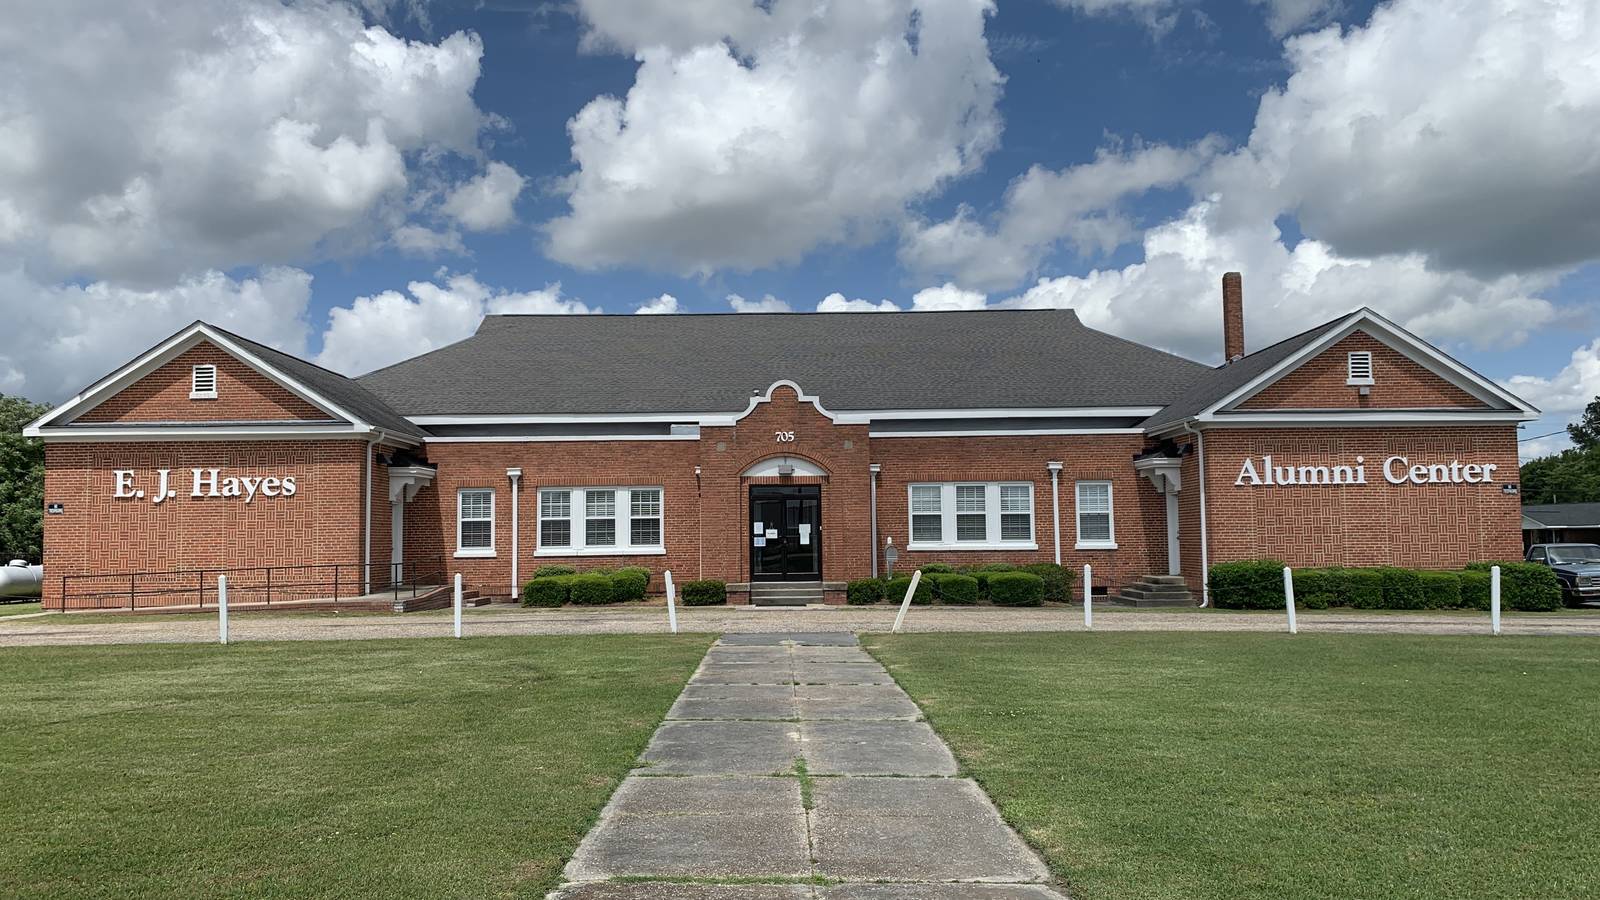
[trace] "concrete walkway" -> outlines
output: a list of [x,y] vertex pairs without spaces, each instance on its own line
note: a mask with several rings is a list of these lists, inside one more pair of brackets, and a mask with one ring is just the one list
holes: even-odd
[[[116,621],[84,621],[74,614],[47,613],[41,616],[0,617],[0,648],[19,646],[216,642],[217,628],[215,617],[125,616]],[[387,615],[252,614],[236,616],[230,626],[231,640],[349,640],[448,636],[451,631],[449,612],[442,611]],[[527,609],[499,604],[466,610],[466,631],[471,636],[560,634],[659,633],[666,631],[666,610],[661,605],[602,608]],[[682,630],[709,633],[824,632],[888,632],[897,608],[883,606],[808,608],[697,607],[679,610]],[[920,606],[912,608],[904,626],[908,632],[1082,632],[1082,608],[1055,607],[1016,609],[990,607]],[[1419,612],[1403,614],[1334,610],[1299,614],[1300,633],[1374,633],[1487,635],[1488,615]],[[1137,631],[1284,632],[1283,613],[1130,610],[1096,605],[1096,631]],[[1600,636],[1600,614],[1567,612],[1543,614],[1507,614],[1503,631],[1509,635]]]
[[566,868],[568,883],[550,896],[566,900],[1058,900],[1043,863],[1003,821],[982,788],[957,775],[956,762],[944,743],[921,718],[919,709],[848,633],[726,635],[712,647],[640,759],[640,767],[620,786]]

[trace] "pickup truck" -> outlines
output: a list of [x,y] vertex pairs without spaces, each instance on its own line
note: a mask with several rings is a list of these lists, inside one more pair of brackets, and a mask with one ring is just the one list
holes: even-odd
[[1575,543],[1549,543],[1530,546],[1525,560],[1549,566],[1561,581],[1564,601],[1568,606],[1600,604],[1600,545]]

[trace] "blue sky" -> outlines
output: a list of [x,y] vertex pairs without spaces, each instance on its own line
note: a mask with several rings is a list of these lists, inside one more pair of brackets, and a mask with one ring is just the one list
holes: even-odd
[[1600,389],[1595,310],[1600,254],[1600,88],[1588,57],[1600,20],[1583,0],[1399,0],[1387,5],[1329,0],[1005,0],[865,0],[848,6],[813,0],[646,0],[218,3],[183,0],[153,11],[108,6],[97,30],[46,8],[0,23],[0,78],[18,86],[0,105],[0,134],[16,152],[0,155],[0,295],[34,340],[0,352],[0,390],[55,400],[189,319],[202,316],[353,374],[462,337],[486,311],[633,312],[651,302],[682,312],[731,312],[730,294],[764,307],[811,311],[827,298],[909,309],[1071,305],[1088,324],[1212,362],[1219,351],[1218,279],[1227,268],[1244,271],[1248,343],[1255,348],[1360,305],[1371,305],[1551,411],[1525,434],[1555,431]]

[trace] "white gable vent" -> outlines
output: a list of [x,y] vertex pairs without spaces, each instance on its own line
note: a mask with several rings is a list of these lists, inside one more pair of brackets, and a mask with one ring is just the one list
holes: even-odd
[[216,399],[218,395],[217,390],[217,373],[216,366],[207,364],[208,365],[195,365],[192,369],[190,399]]
[[1347,360],[1347,384],[1354,385],[1370,385],[1374,383],[1372,354],[1368,351],[1357,351],[1348,353]]

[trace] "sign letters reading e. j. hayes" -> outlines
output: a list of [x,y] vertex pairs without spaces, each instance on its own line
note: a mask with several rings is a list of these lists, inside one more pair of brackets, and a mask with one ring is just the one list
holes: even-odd
[[[195,498],[242,498],[246,504],[260,496],[266,498],[293,497],[297,490],[295,476],[224,476],[221,469],[213,468],[206,469],[196,468],[191,470],[189,497]],[[136,473],[132,470],[115,470],[113,499],[146,499],[146,490],[136,486]],[[152,503],[159,504],[179,496],[169,469],[157,469],[155,490],[148,495]]]

